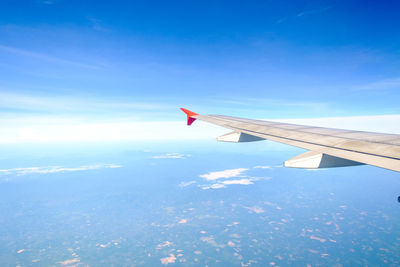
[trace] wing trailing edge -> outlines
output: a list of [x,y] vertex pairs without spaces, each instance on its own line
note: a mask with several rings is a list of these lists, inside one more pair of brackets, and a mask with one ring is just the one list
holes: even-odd
[[234,131],[217,138],[218,141],[233,142],[245,142],[263,140],[269,140],[309,150],[310,151],[286,161],[284,165],[288,167],[307,168],[324,168],[350,166],[365,164],[371,165],[395,171],[400,172],[400,135],[347,130],[283,123],[272,121],[255,120],[235,117],[216,115],[200,115],[191,111],[181,108],[187,115],[187,124],[190,125],[197,119],[217,125]]

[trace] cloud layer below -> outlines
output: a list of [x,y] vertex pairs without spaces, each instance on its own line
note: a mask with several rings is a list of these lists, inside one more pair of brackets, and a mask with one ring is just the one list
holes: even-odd
[[[186,126],[184,115],[181,121],[138,121],[137,119],[125,117],[110,119],[71,116],[37,115],[8,115],[3,113],[0,119],[0,143],[34,143],[69,142],[100,142],[154,140],[191,140],[212,139],[227,132],[227,129],[206,123],[200,122],[196,122],[190,128]],[[380,116],[341,117],[331,118],[298,119],[274,120],[284,122],[314,126],[366,131],[389,133],[400,133],[400,115],[385,115]]]
[[26,117],[6,118],[3,116],[0,120],[0,143],[21,143],[82,142],[97,142],[102,141],[109,142],[118,141],[159,140],[194,140],[209,139],[224,133],[227,130],[213,125],[202,124],[198,124],[192,127],[187,127],[184,116],[181,121],[138,121],[134,119],[124,118],[111,120],[94,120],[85,118],[73,117],[40,117],[30,116]]

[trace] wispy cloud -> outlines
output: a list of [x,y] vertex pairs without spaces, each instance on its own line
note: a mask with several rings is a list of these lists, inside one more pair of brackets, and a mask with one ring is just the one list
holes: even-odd
[[297,101],[285,99],[265,98],[259,98],[243,97],[239,99],[232,99],[218,100],[218,102],[222,102],[228,104],[233,104],[237,106],[241,106],[250,108],[253,110],[258,107],[265,109],[265,107],[290,107],[305,108],[313,110],[319,110],[328,108],[328,102],[304,101]]
[[42,0],[41,3],[46,5],[50,5],[55,4],[56,0]]
[[102,21],[99,19],[95,18],[92,16],[88,16],[87,19],[92,25],[92,28],[97,31],[104,32],[110,32],[110,30],[106,28],[102,25]]
[[219,189],[227,187],[223,184],[221,183],[217,183],[215,184],[207,185],[203,185],[202,184],[201,189],[205,190],[212,189]]
[[303,18],[316,14],[318,14],[326,11],[332,8],[332,6],[328,6],[324,7],[320,7],[311,9],[306,9],[302,11],[301,11],[295,15],[293,15],[285,16],[277,20],[276,23],[279,24],[289,20],[291,20]]
[[302,11],[297,14],[297,17],[304,17],[315,14],[321,13],[328,10],[332,8],[331,6],[327,6],[325,7],[316,8],[312,9],[309,9]]
[[371,90],[369,91],[378,90],[397,89],[399,89],[400,91],[400,78],[394,78],[390,79],[385,79],[378,81],[373,82],[365,84],[353,86],[352,89],[355,91],[366,91]]
[[187,182],[181,182],[178,186],[182,188],[189,186],[198,182],[194,181],[189,181]]
[[153,111],[168,108],[168,105],[156,103],[148,103],[141,101],[130,101],[119,99],[110,100],[110,99],[105,100],[94,97],[87,99],[81,96],[64,96],[60,95],[56,97],[17,93],[13,93],[4,91],[0,93],[0,109],[8,109],[24,111],[34,111],[54,113],[55,112],[59,113],[84,112],[99,112],[112,111],[113,113],[122,112],[128,113],[134,111]]
[[77,61],[73,61],[54,56],[35,52],[14,47],[2,45],[0,45],[0,50],[4,53],[10,53],[16,55],[35,59],[43,61],[51,62],[52,63],[68,65],[76,67],[94,69],[100,69],[100,66],[92,64],[89,64]]
[[190,156],[191,155],[187,155],[178,153],[168,153],[166,154],[153,156],[152,158],[155,159],[184,159]]
[[64,172],[70,172],[85,171],[98,169],[113,168],[118,168],[122,167],[121,165],[111,164],[98,164],[94,165],[88,165],[76,167],[64,167],[56,166],[34,167],[15,168],[5,169],[0,169],[0,175],[18,175],[39,174],[46,174]]

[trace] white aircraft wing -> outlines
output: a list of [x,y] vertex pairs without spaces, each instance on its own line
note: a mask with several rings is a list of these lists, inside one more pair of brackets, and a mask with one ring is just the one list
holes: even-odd
[[309,126],[250,119],[217,115],[201,115],[185,109],[181,108],[187,115],[187,124],[190,125],[197,119],[224,127],[234,131],[217,138],[218,141],[233,142],[247,142],[265,140],[270,140],[310,150],[305,153],[288,160],[283,164],[287,167],[306,168],[323,168],[349,166],[367,164],[384,168],[391,170],[400,172],[400,135],[347,130]]

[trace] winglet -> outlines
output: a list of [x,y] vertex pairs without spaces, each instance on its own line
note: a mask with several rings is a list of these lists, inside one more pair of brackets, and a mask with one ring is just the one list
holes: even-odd
[[180,108],[187,116],[187,125],[190,125],[197,119],[192,117],[195,116],[200,115],[196,113],[191,111],[184,108]]

